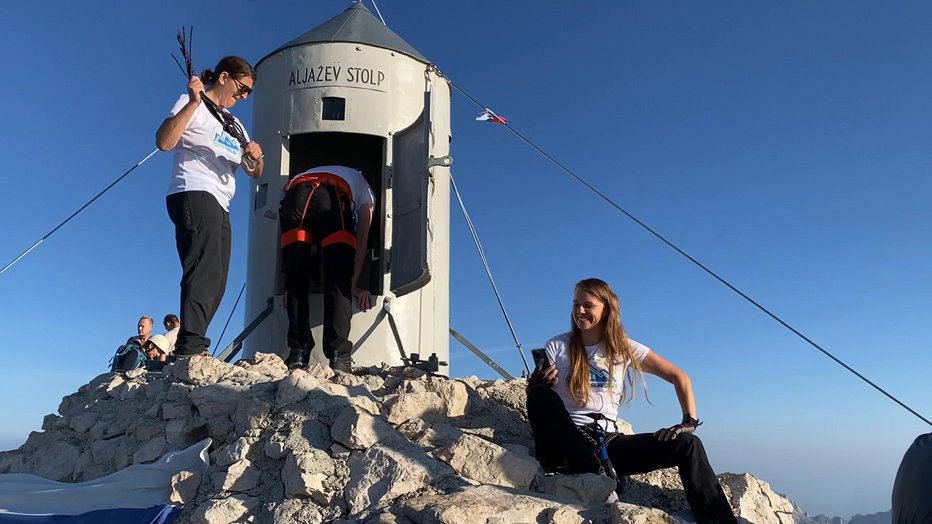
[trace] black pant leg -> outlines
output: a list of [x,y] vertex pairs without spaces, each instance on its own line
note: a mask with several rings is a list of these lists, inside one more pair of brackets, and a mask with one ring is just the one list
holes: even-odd
[[536,386],[528,392],[526,406],[534,440],[537,459],[542,465],[550,467],[559,466],[565,462],[567,466],[567,473],[597,473],[600,467],[593,450],[593,445],[585,439],[570,417],[561,398],[549,386]]
[[227,283],[230,263],[232,238],[229,214],[226,210],[222,210],[222,219],[220,223],[220,250],[219,254],[221,263],[220,266],[222,270],[219,281],[216,294],[212,302],[212,309],[209,311],[208,324],[210,323],[218,310],[225,292]]
[[290,352],[287,361],[292,362],[308,362],[310,351],[314,344],[311,332],[309,304],[310,278],[309,268],[311,257],[312,245],[298,241],[282,248],[283,266],[285,277],[286,300],[289,324],[288,328],[287,341]]
[[737,523],[735,517],[720,485],[711,467],[700,439],[692,434],[679,435],[676,439],[668,441],[660,441],[652,434],[618,435],[608,445],[609,456],[616,471],[620,475],[640,474],[658,469],[677,466],[687,500],[695,515],[701,523]]
[[224,277],[228,270],[225,266],[229,259],[229,253],[224,259],[223,238],[223,226],[226,213],[213,196],[206,192],[194,191],[172,194],[165,199],[168,213],[175,226],[176,245],[182,268],[180,307],[181,327],[176,345],[175,354],[199,353],[208,349],[211,342],[206,336],[209,323],[218,306],[215,302],[218,296],[222,297],[221,288],[225,286]]
[[348,358],[352,351],[352,344],[349,339],[352,314],[352,293],[351,284],[355,254],[355,248],[344,243],[334,243],[322,248],[324,307],[323,332],[323,351],[329,360],[335,357]]

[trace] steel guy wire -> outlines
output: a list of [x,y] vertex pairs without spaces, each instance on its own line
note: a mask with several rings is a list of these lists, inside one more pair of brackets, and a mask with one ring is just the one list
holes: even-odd
[[516,332],[510,319],[496,284],[492,275],[490,267],[476,230],[474,225],[466,209],[460,193],[456,185],[451,172],[450,179],[452,188],[462,211],[468,228],[473,238],[482,262],[506,322],[515,342],[517,348],[527,372],[530,373],[530,369],[521,344],[518,339]]
[[0,274],[2,274],[30,252],[37,247],[58,230],[91,204],[150,158],[160,150],[155,149],[123,174],[62,222],[41,238],[25,251],[1,269]]
[[217,343],[211,356],[216,356],[218,348],[222,347],[221,343],[226,330],[229,324],[242,296],[246,286],[245,281],[241,289],[225,324],[218,339]]

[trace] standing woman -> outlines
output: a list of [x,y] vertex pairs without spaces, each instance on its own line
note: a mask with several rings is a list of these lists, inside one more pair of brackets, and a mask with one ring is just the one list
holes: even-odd
[[[175,227],[176,244],[183,271],[181,282],[180,313],[181,327],[173,354],[183,357],[206,352],[211,344],[205,334],[225,292],[231,250],[231,230],[229,216],[229,204],[235,192],[235,171],[241,165],[250,177],[259,178],[264,166],[262,150],[257,142],[250,141],[242,125],[228,110],[251,93],[256,80],[256,72],[247,61],[239,57],[230,56],[222,59],[213,70],[204,70],[199,77],[192,77],[187,86],[187,94],[182,95],[156,133],[156,144],[161,151],[175,150],[173,168],[166,201],[168,213]],[[238,128],[246,142],[245,147],[225,130],[218,116],[232,121],[231,125]],[[211,101],[219,113],[215,116],[207,106]]]
[[593,423],[592,414],[603,417],[603,429],[611,434],[621,404],[633,398],[637,377],[643,378],[643,371],[658,376],[674,385],[683,416],[681,423],[652,433],[613,436],[607,445],[608,457],[618,475],[638,474],[677,465],[687,500],[700,523],[735,523],[736,519],[707,458],[700,439],[692,434],[699,424],[690,380],[687,374],[648,348],[627,337],[622,325],[618,297],[606,282],[592,278],[577,282],[574,293],[570,332],[552,338],[545,347],[547,362],[540,361],[529,379],[527,409],[538,459],[546,468],[565,465],[567,474],[599,472],[600,463],[594,452],[593,435],[584,427]]

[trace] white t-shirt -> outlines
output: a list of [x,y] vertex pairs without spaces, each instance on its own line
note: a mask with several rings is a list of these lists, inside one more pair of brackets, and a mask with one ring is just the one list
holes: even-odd
[[167,331],[164,335],[168,340],[170,345],[168,351],[167,349],[166,354],[171,354],[174,350],[177,339],[180,330],[181,329],[177,327]]
[[310,173],[319,173],[324,172],[336,175],[346,181],[350,188],[355,206],[358,209],[367,204],[374,205],[375,201],[374,193],[361,172],[358,170],[344,166],[334,165],[313,167],[297,176],[299,176]]
[[[225,210],[229,211],[229,204],[235,193],[235,172],[241,162],[242,154],[239,143],[231,136],[223,131],[222,125],[210,112],[202,102],[197,108],[175,148],[174,165],[168,189],[168,195],[189,191],[206,191],[213,195]],[[189,98],[187,94],[183,94],[171,110],[171,116],[176,115],[188,102]],[[244,137],[249,141],[249,137],[244,128]],[[242,127],[241,121],[235,120]]]
[[[624,380],[627,364],[616,364],[614,370],[612,395],[609,397],[608,378],[608,367],[604,352],[604,343],[586,347],[589,363],[591,393],[587,403],[580,406],[570,395],[568,383],[570,361],[569,356],[569,333],[564,333],[549,340],[545,346],[546,353],[550,363],[556,365],[558,372],[558,383],[553,389],[561,397],[567,410],[576,425],[589,425],[593,420],[584,414],[599,412],[610,420],[617,420],[619,403],[624,386]],[[628,338],[633,347],[633,357],[642,363],[650,351],[648,347]]]

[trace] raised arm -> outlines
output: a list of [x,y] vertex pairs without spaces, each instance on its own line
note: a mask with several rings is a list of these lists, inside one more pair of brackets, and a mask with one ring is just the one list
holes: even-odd
[[366,204],[357,209],[359,220],[356,236],[356,249],[354,265],[354,270],[352,282],[353,295],[358,297],[358,306],[360,310],[366,311],[373,306],[373,301],[369,290],[358,289],[358,282],[368,248],[369,231],[372,223],[374,208],[373,204]]
[[163,151],[167,151],[173,149],[177,144],[187,127],[197,108],[201,104],[200,94],[204,89],[202,81],[197,77],[192,77],[189,82],[187,87],[188,89],[189,101],[179,112],[163,121],[156,133],[156,144],[159,149]]

